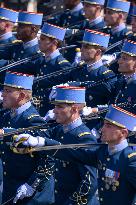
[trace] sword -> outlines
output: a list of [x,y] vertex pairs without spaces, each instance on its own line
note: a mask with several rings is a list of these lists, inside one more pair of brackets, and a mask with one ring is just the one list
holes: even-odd
[[[49,146],[37,147],[32,148],[28,147],[24,148],[18,148],[17,146],[22,143],[22,141],[24,141],[27,139],[23,138],[24,139],[18,143],[13,147],[11,147],[12,151],[17,154],[32,154],[32,152],[46,151],[53,150],[71,149],[86,148],[88,148],[94,146],[106,146],[109,144],[105,143],[92,143],[82,144],[84,143],[78,144],[62,144]],[[134,144],[130,143],[129,146],[136,146],[136,144]]]

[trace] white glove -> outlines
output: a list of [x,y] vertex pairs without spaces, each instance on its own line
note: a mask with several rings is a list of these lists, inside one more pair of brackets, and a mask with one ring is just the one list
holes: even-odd
[[104,65],[107,65],[112,64],[110,63],[116,60],[116,54],[111,54],[113,55],[107,54],[102,56],[102,60]]
[[90,107],[85,106],[82,111],[81,114],[83,117],[90,115],[92,112],[92,108]]
[[55,115],[54,110],[49,110],[46,114],[44,118],[42,118],[46,121],[55,120]]
[[26,197],[30,197],[34,194],[35,190],[36,189],[34,189],[26,183],[22,185],[17,189],[17,193],[16,196],[13,201],[13,203],[17,203],[17,202],[20,198],[21,200],[25,198]]
[[24,144],[22,145],[33,147],[37,147],[35,146],[40,147],[45,145],[45,139],[41,137],[37,136],[38,137],[33,137],[32,135],[26,134],[21,134],[17,136],[15,140],[17,142],[23,140],[21,139],[25,139],[25,141],[21,143]]

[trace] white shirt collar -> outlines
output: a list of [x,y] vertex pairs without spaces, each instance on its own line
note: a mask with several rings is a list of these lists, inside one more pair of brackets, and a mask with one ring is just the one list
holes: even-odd
[[38,39],[36,38],[32,40],[23,44],[24,49],[31,47],[32,47],[38,44]]
[[26,103],[20,107],[15,110],[16,111],[16,115],[18,115],[22,113],[26,110],[31,106],[31,102],[30,101]]
[[112,148],[108,147],[109,153],[111,155],[121,151],[127,147],[128,147],[128,143],[126,139],[122,140],[122,142],[118,144],[113,146]]
[[47,62],[55,58],[60,55],[60,53],[58,49],[56,50],[49,55],[50,56],[45,56],[46,62]]
[[120,25],[115,27],[111,29],[112,34],[114,34],[121,31],[126,28],[126,27],[125,23],[124,23],[120,24]]
[[0,40],[5,40],[13,36],[12,33],[13,32],[8,32],[0,36]]

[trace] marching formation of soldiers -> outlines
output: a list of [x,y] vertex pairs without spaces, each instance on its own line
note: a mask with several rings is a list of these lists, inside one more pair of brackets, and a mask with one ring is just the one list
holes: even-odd
[[0,205],[7,205],[117,205],[136,205],[136,199],[136,75],[136,2],[124,0],[63,0],[63,6],[66,10],[49,18],[44,18],[43,14],[25,11],[18,11],[0,6]]

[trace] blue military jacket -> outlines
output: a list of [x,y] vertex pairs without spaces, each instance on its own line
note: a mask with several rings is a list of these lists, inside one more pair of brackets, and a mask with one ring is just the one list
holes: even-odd
[[0,46],[2,46],[3,44],[12,43],[15,39],[16,41],[16,38],[13,34],[12,32],[8,32],[0,36]]
[[[56,169],[55,174],[55,205],[67,205],[71,204],[74,205],[78,204],[83,205],[83,204],[94,205],[98,204],[98,201],[96,199],[95,194],[97,187],[97,177],[95,168],[94,168],[87,166],[83,166],[80,164],[75,162],[71,163],[61,160],[56,159],[55,161],[55,165]],[[67,144],[80,143],[95,143],[96,141],[95,137],[93,135],[89,129],[83,124],[80,118],[79,119],[72,123],[67,126],[61,127],[63,126],[58,126],[44,133],[46,144],[53,145],[56,140],[58,141],[57,143]],[[56,151],[53,155],[56,158]]]
[[71,65],[62,55],[59,51],[60,50],[57,50],[53,52],[50,57],[47,58],[44,56],[39,57],[32,61],[28,62],[28,63],[17,66],[12,69],[12,71],[24,73],[28,73],[33,75],[36,77],[40,77],[45,76],[45,78],[45,79],[38,81],[34,81],[33,90],[33,102],[42,117],[44,117],[47,111],[53,107],[49,104],[49,96],[50,90],[47,88],[52,88],[53,85],[57,85],[63,82],[63,78],[62,76],[58,74],[49,78],[46,77],[46,75],[50,74],[50,73],[58,71],[66,68],[71,67]]
[[[136,74],[134,74],[125,78],[124,76],[123,76],[119,78],[116,84],[116,97],[114,103],[122,103],[127,102],[134,105],[136,102],[136,96],[134,91],[136,87]],[[135,114],[136,110],[131,106],[129,111]]]
[[38,40],[36,39],[33,40],[24,44],[23,43],[22,41],[16,40],[12,42],[13,44],[12,46],[8,46],[3,48],[4,49],[0,49],[0,59],[11,60],[16,61],[33,55],[37,53],[39,50]]
[[[86,102],[88,106],[94,107],[98,105],[107,104],[109,101],[112,95],[112,93],[115,87],[115,83],[117,79],[114,73],[102,64],[102,62],[101,60],[90,66],[90,67],[86,65],[78,69],[74,70],[70,73],[69,80],[71,79],[74,81],[81,82],[81,84],[85,82],[86,81],[88,81],[85,85],[87,89],[86,92]],[[64,76],[64,78],[66,77],[67,79],[67,76]]]
[[128,147],[128,146],[122,150],[119,151],[112,154],[110,154],[107,145],[104,145],[92,150],[77,149],[79,150],[69,150],[65,149],[60,151],[60,150],[56,153],[56,157],[62,160],[65,160],[70,162],[75,161],[79,163],[86,164],[96,167],[98,170],[98,180],[99,200],[101,205],[113,205],[117,204],[124,205],[131,205],[134,199],[136,192],[136,152],[135,147]]
[[[0,60],[0,67],[2,67],[10,63],[13,63],[14,61],[18,61],[24,58],[30,57],[34,55],[39,53],[39,49],[38,40],[36,39],[33,40],[24,44],[23,43],[22,41],[18,41],[18,40],[13,41],[13,42],[12,46],[5,46],[1,49],[0,47],[0,59],[4,59],[5,60]],[[22,70],[16,70],[17,72],[19,71],[23,73],[31,74],[31,71],[22,64]],[[0,73],[0,83],[3,84],[5,77],[5,73],[6,71]],[[11,71],[15,71],[14,66],[13,68],[12,66]]]
[[[9,43],[13,43],[16,39],[14,35],[13,36],[11,32],[6,33],[8,34],[4,34],[4,36],[0,41],[0,50],[3,49],[7,48],[6,47]],[[7,64],[7,60],[5,60],[1,58],[0,59],[1,59],[0,62],[0,67],[2,67]]]
[[[31,199],[27,198],[17,204],[35,205],[34,204],[44,205],[48,205],[54,203],[54,179],[52,175],[53,171],[53,167],[54,165],[51,159],[46,157],[43,158],[41,154],[37,154],[31,155],[27,154],[25,155],[21,155],[17,154],[12,151],[12,147],[9,146],[9,142],[13,141],[11,136],[4,138],[4,140],[0,142],[1,155],[3,166],[3,203],[15,196],[18,188],[25,183],[31,185],[36,188],[37,186],[37,190]],[[9,112],[5,114],[2,120],[1,127],[24,128],[41,124],[45,122],[39,115],[35,108],[29,103],[24,104],[27,106],[26,111],[23,106],[24,111],[19,114],[19,113],[14,116],[11,116],[15,113],[9,113]],[[45,171],[45,165],[48,168]],[[8,204],[12,204],[12,201],[8,203]],[[48,171],[48,170],[50,170],[50,175]],[[36,180],[40,180],[39,182]],[[8,129],[5,130],[8,131]]]
[[76,29],[84,30],[87,29],[92,29],[93,30],[98,29],[96,30],[103,29],[105,27],[105,23],[103,18],[101,17],[98,18],[100,19],[95,19],[95,20],[91,22],[87,19],[86,19],[80,24],[73,27]]
[[73,9],[75,10],[68,10],[70,9],[65,10],[62,14],[58,15],[53,18],[48,20],[47,22],[61,27],[67,27],[75,25],[82,22],[85,19],[84,16],[83,6],[81,2],[76,8]]
[[109,46],[113,45],[113,44],[122,40],[122,42],[118,45],[114,47],[105,53],[108,54],[112,54],[116,52],[120,52],[122,48],[124,40],[125,40],[126,36],[126,34],[128,31],[127,27],[125,27],[122,29],[117,30],[116,32],[112,32],[112,29],[107,27],[101,30],[103,31],[103,32],[111,35],[109,43]]

